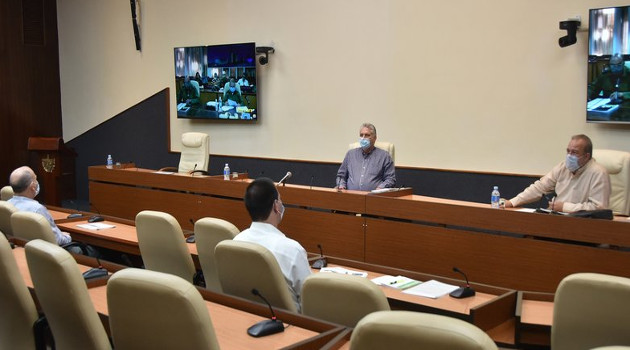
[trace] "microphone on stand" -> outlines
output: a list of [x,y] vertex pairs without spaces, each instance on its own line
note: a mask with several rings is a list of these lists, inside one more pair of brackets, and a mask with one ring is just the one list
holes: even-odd
[[198,163],[195,163],[192,171],[190,172],[191,176],[194,176],[195,170],[196,172],[197,164]]
[[289,170],[282,179],[278,182],[276,186],[277,186],[281,184],[284,186],[287,179],[291,178],[292,174]]
[[323,250],[321,244],[317,244],[318,249],[319,247],[320,253],[320,258],[314,261],[311,267],[315,269],[320,269],[327,266],[327,259],[324,255],[323,257]]
[[310,181],[310,189],[312,189],[314,177],[314,175],[312,175]]
[[88,222],[92,223],[95,222],[99,222],[104,221],[104,219],[101,215],[100,217],[100,212],[92,202],[89,202],[90,206],[93,207],[99,215],[92,215],[88,220]]
[[466,282],[466,286],[465,287],[461,287],[455,290],[449,294],[451,297],[458,298],[464,298],[471,297],[475,295],[475,290],[471,288],[467,277],[466,274],[456,267],[453,267],[453,271],[462,274],[465,278]]
[[83,215],[78,208],[78,207],[74,201],[73,200],[69,200],[69,201],[76,213],[72,213],[67,216],[67,218],[78,218],[83,217]]
[[[196,242],[194,230],[193,229],[193,233],[186,238],[186,242],[189,243],[194,243]],[[190,217],[189,221],[193,226],[194,228],[195,222],[192,218],[191,218]]]
[[258,290],[254,288],[251,292],[255,295],[259,297],[268,305],[271,312],[272,318],[268,320],[261,321],[248,328],[247,332],[250,336],[255,337],[260,337],[273,334],[279,333],[284,331],[284,326],[282,322],[276,318],[275,314],[271,305],[262,295]]

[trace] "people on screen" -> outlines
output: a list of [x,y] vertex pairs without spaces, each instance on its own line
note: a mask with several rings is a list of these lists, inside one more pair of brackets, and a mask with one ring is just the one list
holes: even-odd
[[[56,238],[57,244],[62,245],[70,243],[72,240],[69,234],[61,231],[57,226],[48,210],[34,198],[40,193],[40,185],[34,172],[29,166],[23,166],[16,169],[10,174],[9,183],[14,192],[14,196],[7,201],[15,206],[18,210],[38,213],[45,217],[49,223]],[[20,233],[15,234],[19,236]]]
[[388,152],[375,147],[377,136],[375,126],[369,123],[363,123],[359,130],[359,148],[349,150],[346,154],[337,174],[337,188],[342,189],[368,191],[385,188],[394,187],[396,182],[394,162]]
[[242,87],[243,86],[248,86],[250,85],[248,80],[247,77],[246,73],[243,73],[243,74],[239,80],[238,80],[237,84]]
[[611,189],[609,176],[605,168],[598,164],[592,157],[593,146],[589,137],[583,134],[572,137],[567,147],[565,160],[554,167],[551,171],[515,197],[505,202],[506,207],[515,207],[541,200],[542,196],[555,192],[556,196],[548,201],[549,209],[560,212],[574,212],[582,210],[608,209]]
[[280,196],[273,181],[267,178],[259,178],[248,185],[244,199],[245,205],[252,220],[251,226],[237,235],[233,240],[252,242],[262,245],[272,253],[278,262],[292,295],[298,310],[300,310],[300,298],[302,285],[311,272],[305,249],[296,241],[287,237],[277,228],[282,220],[285,209]]
[[199,91],[193,84],[188,76],[184,77],[184,82],[181,87],[178,96],[178,103],[185,103],[190,106],[193,105],[197,105],[201,103],[199,99],[200,95]]
[[226,85],[224,90],[223,97],[223,102],[230,105],[239,106],[244,104],[243,98],[239,87],[236,83],[235,79],[233,76]]
[[611,56],[608,66],[603,71],[588,87],[588,99],[590,100],[599,97],[610,98],[612,104],[619,104],[625,101],[630,101],[630,70],[626,67],[622,55],[617,53]]

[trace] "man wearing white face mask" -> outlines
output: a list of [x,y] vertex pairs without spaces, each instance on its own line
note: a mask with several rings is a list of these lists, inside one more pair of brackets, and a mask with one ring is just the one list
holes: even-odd
[[40,186],[36,175],[32,169],[27,166],[23,166],[14,170],[9,177],[9,183],[14,191],[14,195],[8,202],[14,205],[18,210],[38,213],[45,217],[49,223],[59,245],[64,245],[70,243],[71,239],[70,235],[61,231],[56,225],[52,217],[46,208],[36,200],[34,198],[39,194]]
[[546,175],[515,197],[505,203],[505,207],[516,207],[539,200],[545,194],[554,192],[558,195],[549,202],[549,209],[564,212],[574,212],[582,210],[608,209],[611,188],[609,176],[606,170],[592,158],[592,143],[589,137],[585,135],[575,135],[571,139],[567,147],[566,159],[555,167]]
[[244,199],[245,205],[252,220],[251,226],[237,235],[234,240],[256,243],[265,247],[272,253],[278,262],[289,287],[298,310],[300,310],[300,301],[301,289],[304,281],[311,273],[305,249],[296,241],[287,237],[277,228],[281,221],[285,210],[279,193],[273,181],[267,178],[259,178],[248,185]]
[[367,191],[371,191],[377,189],[394,187],[396,182],[394,164],[389,153],[374,146],[377,136],[375,126],[369,123],[365,123],[360,126],[359,139],[360,148],[348,150],[338,171],[336,183],[338,189],[343,189]]

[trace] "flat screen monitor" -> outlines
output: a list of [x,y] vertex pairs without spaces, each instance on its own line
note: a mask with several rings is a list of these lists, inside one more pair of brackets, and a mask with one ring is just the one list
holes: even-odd
[[600,123],[630,123],[630,6],[603,8],[589,10],[589,38],[587,84],[587,122]]
[[177,118],[256,122],[258,118],[256,58],[255,43],[231,44],[174,48],[175,78],[177,105]]

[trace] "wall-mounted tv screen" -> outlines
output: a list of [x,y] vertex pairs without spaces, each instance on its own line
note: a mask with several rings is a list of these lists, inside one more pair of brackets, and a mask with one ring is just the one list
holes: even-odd
[[175,79],[178,118],[203,119],[234,121],[254,121],[258,120],[256,58],[255,43],[232,44],[188,47],[179,47],[174,49]]
[[606,123],[630,123],[630,6],[593,9],[589,10],[589,41],[587,83],[587,122]]

